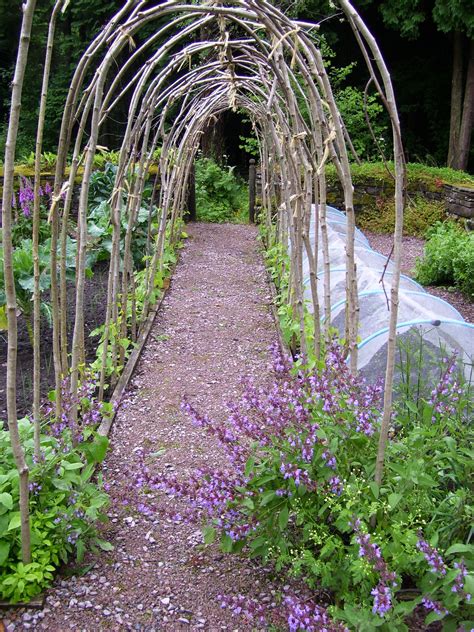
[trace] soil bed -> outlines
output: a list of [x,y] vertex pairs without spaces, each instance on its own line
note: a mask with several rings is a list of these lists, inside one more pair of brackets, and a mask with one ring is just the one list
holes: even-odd
[[[98,341],[97,337],[91,338],[88,334],[104,322],[105,316],[108,269],[108,263],[102,262],[95,267],[93,277],[86,280],[84,301],[86,361],[90,362],[94,360]],[[18,317],[17,395],[17,414],[22,417],[31,411],[33,395],[33,352],[27,331],[23,314]],[[52,327],[43,319],[41,331],[41,387],[42,397],[46,396],[49,390],[54,389],[54,368],[52,350]],[[3,330],[0,334],[0,408],[0,422],[7,419],[6,404],[6,373],[7,351],[7,332]],[[75,285],[71,282],[68,286],[68,299],[67,303],[68,321],[68,338],[72,340],[73,327],[75,308]]]

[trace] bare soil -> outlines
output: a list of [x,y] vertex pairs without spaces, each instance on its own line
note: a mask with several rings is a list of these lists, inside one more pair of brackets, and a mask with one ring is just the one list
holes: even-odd
[[[86,280],[85,291],[85,336],[86,358],[88,362],[94,361],[98,338],[89,336],[90,332],[104,323],[105,317],[108,265],[104,261],[95,267],[93,277]],[[33,352],[23,315],[18,317],[17,393],[17,412],[19,416],[24,416],[31,411],[33,395]],[[50,324],[43,319],[41,331],[41,391],[43,398],[54,386],[54,369],[52,349],[53,341],[52,328]],[[7,337],[6,332],[0,332],[0,422],[7,419],[6,402],[6,373],[7,351]],[[75,286],[71,283],[68,288],[68,334],[70,341],[72,337],[75,307]]]

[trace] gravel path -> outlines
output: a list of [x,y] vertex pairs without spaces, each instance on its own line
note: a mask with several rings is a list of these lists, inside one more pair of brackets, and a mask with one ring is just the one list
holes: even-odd
[[[467,322],[474,323],[474,303],[457,290],[434,286],[426,286],[426,290],[434,295],[444,299],[455,307]],[[423,256],[425,240],[417,237],[410,237],[404,236],[403,243],[402,272],[410,276],[414,276],[414,271],[416,259]],[[386,256],[390,254],[393,242],[393,237],[388,234],[380,234],[363,231],[369,240],[371,247]]]
[[171,290],[165,300],[127,394],[128,404],[119,411],[111,436],[112,447],[104,468],[112,499],[111,520],[103,535],[116,546],[113,552],[89,557],[86,562],[94,565],[85,576],[62,579],[48,592],[45,610],[11,613],[6,630],[46,629],[51,632],[71,630],[251,630],[220,607],[217,594],[245,592],[269,601],[271,587],[265,570],[244,559],[221,554],[217,546],[202,548],[202,537],[197,527],[175,522],[171,517],[180,507],[160,494],[156,495],[156,514],[148,516],[138,513],[135,506],[125,504],[130,475],[138,466],[138,449],[165,452],[149,466],[155,471],[160,469],[181,475],[205,463],[223,463],[221,451],[200,429],[196,429],[179,409],[184,394],[201,410],[217,418],[225,417],[225,404],[240,392],[240,378],[248,374],[264,380],[271,342],[277,337],[270,309],[270,294],[262,261],[258,251],[255,227],[240,225],[195,225],[189,227],[190,237],[173,278]]

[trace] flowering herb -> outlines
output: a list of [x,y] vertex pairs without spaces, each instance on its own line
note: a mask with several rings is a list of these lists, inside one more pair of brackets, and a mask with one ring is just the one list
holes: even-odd
[[[302,601],[283,599],[271,611],[242,596],[226,596],[222,605],[257,625],[263,615],[268,623],[292,630],[318,630],[346,624],[351,628],[406,630],[406,618],[416,607],[426,612],[428,624],[435,616],[457,624],[465,620],[472,584],[472,546],[464,544],[469,535],[470,519],[467,439],[468,427],[447,406],[440,410],[443,432],[431,421],[433,405],[428,400],[416,421],[400,412],[394,421],[387,453],[387,465],[383,488],[372,482],[381,408],[381,384],[371,385],[350,373],[341,350],[334,342],[327,349],[327,362],[316,371],[300,366],[273,348],[273,380],[263,386],[248,378],[243,380],[241,401],[229,403],[227,420],[216,420],[197,410],[187,398],[181,407],[194,424],[220,446],[228,462],[220,468],[202,466],[182,479],[160,465],[160,460],[142,451],[137,455],[139,465],[132,474],[137,510],[146,519],[148,512],[153,512],[153,495],[160,492],[180,500],[176,521],[202,524],[205,543],[218,539],[225,552],[245,552],[272,565],[282,578],[298,578],[313,591]],[[407,586],[419,590],[419,596],[401,604],[399,597]],[[326,607],[328,593],[338,601]],[[458,405],[466,405],[464,392]],[[447,370],[451,380],[456,371]],[[369,527],[376,516],[376,528]],[[438,541],[436,549],[428,542]]]

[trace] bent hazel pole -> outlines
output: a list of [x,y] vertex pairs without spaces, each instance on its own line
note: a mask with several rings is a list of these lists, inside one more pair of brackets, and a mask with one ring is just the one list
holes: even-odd
[[[394,271],[392,277],[389,334],[387,350],[387,361],[385,377],[384,402],[383,415],[376,461],[375,482],[380,486],[382,479],[385,453],[392,412],[393,389],[396,349],[396,329],[398,314],[400,276],[401,263],[405,184],[406,172],[400,125],[393,87],[389,73],[378,46],[374,38],[356,11],[347,0],[340,0],[341,5],[348,18],[365,59],[371,75],[383,100],[391,120],[393,134],[395,173],[395,220],[394,243]],[[375,71],[372,61],[374,61],[383,85],[383,90]]]
[[26,564],[31,561],[30,527],[29,520],[29,493],[28,484],[29,472],[19,433],[16,404],[17,340],[17,311],[13,261],[12,226],[12,203],[15,153],[19,122],[22,94],[36,0],[28,0],[23,6],[23,16],[18,53],[12,87],[10,115],[4,162],[4,183],[2,203],[2,214],[5,290],[7,306],[8,333],[7,380],[7,405],[8,423],[12,449],[19,476],[22,560]]

